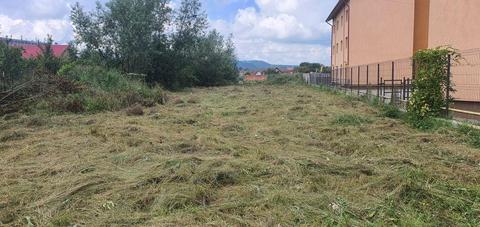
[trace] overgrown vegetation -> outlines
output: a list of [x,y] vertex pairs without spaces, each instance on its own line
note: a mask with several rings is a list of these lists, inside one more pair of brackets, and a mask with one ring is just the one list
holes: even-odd
[[415,63],[415,79],[413,85],[413,92],[408,104],[408,111],[412,116],[412,117],[421,119],[431,117],[438,117],[452,100],[453,98],[448,95],[448,91],[454,91],[452,86],[449,82],[448,68],[451,62],[455,61],[460,57],[452,48],[439,48],[421,50],[415,53],[413,60]]
[[[126,73],[146,74],[149,83],[159,83],[170,89],[180,89],[193,86],[215,86],[231,84],[237,81],[238,75],[233,43],[230,38],[226,39],[216,31],[208,31],[207,17],[199,0],[183,0],[176,12],[169,7],[170,0],[151,1],[147,0],[134,1],[126,0],[111,0],[104,5],[98,5],[94,12],[85,12],[78,3],[73,7],[71,19],[77,36],[76,43],[87,48],[80,54],[84,57],[97,59],[104,65],[117,68]],[[167,32],[166,27],[173,27],[175,32]]]
[[318,63],[314,63],[302,62],[296,69],[296,71],[300,73],[309,73],[313,72],[324,73],[330,73],[331,71],[331,67]]
[[175,94],[177,100],[185,100],[178,104],[171,102],[164,106],[129,108],[129,112],[107,112],[88,115],[22,116],[0,122],[0,179],[0,223],[9,226],[35,225],[130,226],[195,226],[207,223],[216,226],[339,226],[425,226],[479,226],[480,157],[477,149],[472,148],[473,140],[466,134],[478,134],[470,128],[462,128],[463,133],[448,127],[427,131],[414,129],[402,121],[385,117],[380,109],[368,105],[356,99],[349,99],[300,85],[258,85],[197,89]]
[[169,0],[142,0],[138,1],[122,0],[111,0],[103,5],[99,3],[93,12],[86,12],[78,2],[72,9],[71,18],[76,35],[67,52],[61,57],[55,56],[52,49],[53,40],[50,36],[45,43],[38,43],[42,53],[37,59],[22,59],[21,49],[0,41],[0,115],[13,112],[24,111],[75,112],[96,112],[108,110],[117,110],[139,104],[149,107],[158,103],[163,104],[167,101],[163,88],[176,90],[194,86],[219,86],[237,83],[238,76],[234,46],[230,38],[225,38],[214,30],[209,30],[206,15],[199,0],[183,0],[176,11],[172,10]]

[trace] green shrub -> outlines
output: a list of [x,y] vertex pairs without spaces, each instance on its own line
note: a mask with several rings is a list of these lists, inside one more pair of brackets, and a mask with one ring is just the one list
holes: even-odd
[[413,83],[413,87],[414,91],[408,105],[408,112],[409,112],[419,118],[439,117],[443,108],[445,108],[452,99],[451,97],[447,97],[447,91],[453,91],[452,85],[448,83],[449,77],[448,73],[449,59],[450,56],[451,61],[455,61],[460,57],[453,49],[441,47],[434,49],[429,49],[418,51],[413,58],[416,68],[416,78]]

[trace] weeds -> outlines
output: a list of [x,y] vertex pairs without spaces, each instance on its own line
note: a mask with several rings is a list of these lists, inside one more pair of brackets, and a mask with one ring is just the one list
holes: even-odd
[[441,128],[452,128],[452,124],[447,121],[432,117],[417,117],[411,114],[407,114],[405,118],[406,122],[415,128],[426,131],[432,131],[437,130]]
[[474,147],[480,149],[480,130],[467,125],[463,125],[463,124],[459,126],[458,131],[463,134],[467,137],[466,141]]
[[344,126],[358,126],[366,124],[370,124],[374,122],[370,119],[365,117],[362,117],[357,115],[353,115],[345,114],[347,115],[343,115],[337,116],[334,122],[336,124]]
[[382,116],[390,118],[397,119],[401,118],[403,115],[402,111],[394,105],[387,104],[382,106],[381,105],[381,110]]

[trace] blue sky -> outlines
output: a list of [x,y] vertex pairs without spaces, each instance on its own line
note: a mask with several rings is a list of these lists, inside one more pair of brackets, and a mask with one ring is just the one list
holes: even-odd
[[[329,65],[330,53],[330,33],[329,26],[323,21],[338,0],[202,0],[203,5],[208,14],[211,28],[216,29],[225,35],[232,34],[239,59],[244,60],[262,60],[278,64],[297,64],[304,61],[319,62]],[[34,39],[43,39],[48,34],[52,34],[57,42],[66,42],[74,38],[69,18],[69,8],[76,0],[25,0],[21,1],[9,0],[0,0],[0,32],[2,36],[11,35],[15,38]],[[95,0],[77,0],[83,5],[87,8],[93,8]],[[172,0],[173,8],[178,5],[179,0]],[[104,2],[108,0],[100,0]]]

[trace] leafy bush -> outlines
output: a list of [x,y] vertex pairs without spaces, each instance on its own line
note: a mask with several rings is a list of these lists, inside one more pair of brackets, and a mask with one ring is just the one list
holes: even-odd
[[92,12],[86,12],[78,2],[72,7],[71,18],[73,27],[77,35],[76,42],[85,47],[81,52],[81,56],[88,58],[95,57],[100,63],[117,68],[126,73],[142,73],[148,75],[148,82],[157,82],[169,89],[181,89],[193,86],[219,86],[237,83],[238,73],[234,46],[231,38],[225,37],[216,31],[209,31],[207,14],[205,14],[200,0],[181,0],[173,13],[168,0],[140,0],[136,1],[124,0],[110,0],[103,4],[98,4],[96,10]]
[[414,91],[408,105],[408,112],[416,116],[416,118],[424,118],[440,116],[442,109],[446,107],[448,103],[452,101],[451,97],[447,97],[447,91],[453,91],[452,85],[448,83],[449,77],[448,73],[449,55],[453,61],[457,60],[460,56],[453,49],[441,47],[434,49],[429,49],[418,51],[413,58],[416,68],[416,79],[414,80],[413,87]]
[[267,79],[267,83],[269,84],[276,85],[297,84],[304,84],[303,78],[299,75],[277,74],[273,75],[268,75]]

